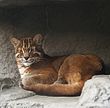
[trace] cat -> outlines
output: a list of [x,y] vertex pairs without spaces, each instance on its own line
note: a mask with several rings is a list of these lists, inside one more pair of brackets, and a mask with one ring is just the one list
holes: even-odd
[[71,96],[80,95],[81,92],[83,87],[86,80],[90,79],[93,75],[102,74],[103,74],[103,70],[102,72],[103,66],[103,60],[99,57],[95,55],[90,54],[90,55],[77,54],[73,54],[68,56],[51,57],[45,54],[43,50],[42,45],[44,38],[45,37],[40,34],[38,34],[32,37],[20,38],[21,39],[14,38],[16,37],[11,38],[11,42],[13,45],[15,49],[15,56],[17,64],[21,77],[21,79],[20,84],[23,89],[36,92],[38,94],[44,95],[63,96]]

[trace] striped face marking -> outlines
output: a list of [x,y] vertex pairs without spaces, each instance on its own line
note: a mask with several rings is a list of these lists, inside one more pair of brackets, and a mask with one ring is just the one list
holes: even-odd
[[43,57],[43,52],[41,46],[42,46],[39,41],[42,41],[41,36],[40,34],[34,37],[35,38],[30,37],[19,39],[19,40],[15,38],[11,38],[13,39],[11,41],[15,48],[15,55],[17,63],[22,65],[26,66],[26,67],[31,65],[36,62],[40,61]]

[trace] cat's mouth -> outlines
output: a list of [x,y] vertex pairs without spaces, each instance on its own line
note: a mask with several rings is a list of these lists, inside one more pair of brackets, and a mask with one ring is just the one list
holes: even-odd
[[23,65],[27,67],[32,65],[33,63],[37,63],[43,60],[44,60],[44,58],[40,58],[39,57],[35,58],[30,58],[27,60],[23,59],[25,58],[20,58],[20,59],[16,61],[18,61]]
[[32,62],[28,63],[30,62],[26,62],[22,64],[27,67],[33,64]]
[[34,59],[29,59],[31,60],[23,60],[22,63],[24,66],[28,66],[32,65],[35,61]]

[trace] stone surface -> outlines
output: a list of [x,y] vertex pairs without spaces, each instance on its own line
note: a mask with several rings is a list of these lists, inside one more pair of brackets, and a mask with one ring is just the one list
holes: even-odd
[[103,76],[105,75],[101,75],[99,76],[95,76],[91,79],[86,82],[83,88],[82,93],[79,99],[77,108],[110,108],[110,75],[106,76],[107,75]]
[[4,91],[1,93],[0,91],[0,108],[74,108],[72,107],[76,106],[77,100],[78,102],[79,97],[59,97],[45,96],[35,95],[35,93],[23,90],[17,87],[14,88],[12,88]]
[[5,90],[0,92],[0,102],[2,103],[10,101],[12,101],[25,98],[30,97],[35,95],[35,93],[32,93],[34,92],[24,90],[18,87],[13,87],[9,89],[5,89]]
[[3,79],[6,78],[10,78],[14,79],[13,78],[17,79],[18,77],[17,69],[15,59],[14,61],[12,54],[13,56],[14,50],[13,51],[12,47],[9,40],[10,36],[12,36],[13,31],[12,30],[12,26],[4,25],[2,23],[2,27],[0,27],[0,81],[3,82],[4,82]]
[[65,97],[41,96],[34,93],[30,91],[27,91],[17,87],[13,87],[10,89],[5,90],[2,92],[0,92],[0,108],[20,108],[24,107],[29,108],[63,108],[97,108],[110,108],[110,75],[100,75],[96,76],[95,76],[91,79],[86,82],[83,88],[82,93],[80,97],[76,96],[78,97],[71,96],[73,97]]

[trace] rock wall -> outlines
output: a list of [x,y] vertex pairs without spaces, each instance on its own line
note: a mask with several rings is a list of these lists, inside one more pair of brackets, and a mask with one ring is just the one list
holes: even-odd
[[110,85],[109,80],[110,82],[110,76],[108,75],[109,76],[105,75],[107,76],[101,75],[103,76],[95,76],[91,79],[86,82],[82,91],[82,93],[77,104],[77,107],[75,108],[109,108],[110,106]]
[[107,72],[109,72],[110,60],[110,42],[109,44],[110,36],[109,37],[110,30],[109,32],[110,24],[109,20],[110,18],[108,9],[109,10],[110,10],[109,3],[105,2],[75,2],[71,4],[51,4],[38,6],[12,7],[4,7],[0,8],[0,81],[4,78],[10,78],[18,80],[19,78],[18,70],[17,70],[14,57],[14,52],[13,47],[10,42],[9,39],[14,36],[17,37],[32,36],[36,34],[37,33],[41,33],[46,36],[46,41],[44,42],[44,46],[43,46],[46,53],[52,56],[55,55],[59,55],[75,53],[94,53],[102,57],[107,65]]

